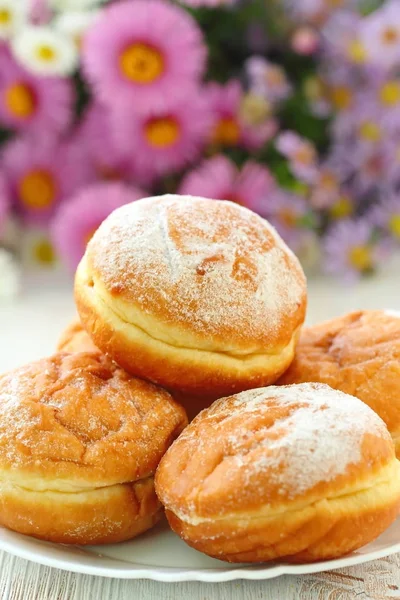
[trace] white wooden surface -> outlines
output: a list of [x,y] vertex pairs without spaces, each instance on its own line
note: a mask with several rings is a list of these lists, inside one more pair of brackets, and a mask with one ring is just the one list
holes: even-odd
[[[179,599],[196,600],[377,600],[400,598],[400,555],[344,570],[299,577],[287,576],[263,582],[242,581],[220,584],[191,583],[165,584],[148,581],[121,581],[73,574],[39,566],[0,552],[0,600],[7,600],[173,600]],[[12,302],[0,305],[0,369],[5,370],[21,364],[38,356],[52,352],[59,332],[74,314],[71,286],[64,278],[52,279],[45,275],[31,276],[24,279],[24,289],[21,297]],[[393,263],[387,271],[352,288],[344,288],[339,284],[322,278],[309,281],[309,305],[308,322],[313,322],[359,308],[390,308],[400,310],[400,266]]]

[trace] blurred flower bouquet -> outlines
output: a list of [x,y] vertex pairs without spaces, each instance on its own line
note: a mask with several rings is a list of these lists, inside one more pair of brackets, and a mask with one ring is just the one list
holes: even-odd
[[326,270],[348,280],[373,272],[400,243],[400,1],[375,2],[366,0],[123,0],[104,2],[93,0],[0,0],[0,142],[0,224],[7,244],[10,215],[20,223],[17,247],[30,260],[51,266],[58,258],[73,270],[97,226],[114,208],[145,195],[179,192],[232,200],[248,207],[270,220],[308,268],[319,264]]

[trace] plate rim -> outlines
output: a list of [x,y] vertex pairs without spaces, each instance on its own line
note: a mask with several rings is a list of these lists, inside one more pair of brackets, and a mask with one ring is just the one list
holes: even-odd
[[[90,565],[84,563],[72,562],[65,558],[50,557],[43,553],[33,552],[29,549],[2,537],[2,532],[17,533],[0,528],[0,549],[12,555],[37,564],[79,574],[129,580],[138,580],[143,579],[167,583],[194,582],[221,583],[238,580],[264,580],[271,579],[285,575],[305,575],[354,566],[387,557],[400,552],[400,541],[393,545],[363,554],[353,554],[346,557],[314,563],[300,564],[278,564],[274,566],[265,567],[261,564],[221,569],[199,568],[145,566],[107,557],[110,560],[115,560],[121,566],[118,568]],[[23,536],[29,539],[35,541],[35,537]],[[84,547],[72,546],[83,550]]]

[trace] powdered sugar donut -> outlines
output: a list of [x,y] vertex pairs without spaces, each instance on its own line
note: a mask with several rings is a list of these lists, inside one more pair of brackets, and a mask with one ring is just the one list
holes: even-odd
[[295,561],[313,561],[341,556],[367,543],[379,535],[398,515],[400,507],[400,465],[395,456],[393,443],[384,423],[370,408],[356,398],[332,389],[328,385],[310,383],[290,386],[274,386],[248,391],[218,401],[198,415],[164,455],[156,474],[156,492],[164,505],[170,525],[189,545],[211,556],[232,562],[261,562],[283,557]]
[[291,362],[300,327],[304,321],[306,305],[306,282],[300,264],[275,231],[265,220],[247,209],[231,202],[184,196],[169,196],[141,200],[116,210],[101,226],[89,243],[76,275],[75,295],[82,322],[95,344],[129,372],[185,394],[213,398],[275,381]]
[[288,370],[278,382],[284,384],[290,384],[311,381],[325,383],[334,388],[358,397],[375,411],[385,422],[394,440],[397,456],[400,457],[400,315],[398,311],[365,310],[350,313],[303,329],[296,351],[295,359]]

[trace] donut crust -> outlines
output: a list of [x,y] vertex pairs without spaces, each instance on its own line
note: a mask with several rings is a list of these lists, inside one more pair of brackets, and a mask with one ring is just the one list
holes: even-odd
[[57,351],[62,352],[74,353],[77,352],[99,352],[99,349],[95,345],[83,327],[79,319],[77,318],[70,323],[62,333],[57,344]]
[[166,391],[128,375],[100,353],[58,353],[3,375],[0,379],[0,524],[16,531],[49,541],[71,544],[97,544],[114,543],[132,538],[155,524],[163,513],[154,489],[154,473],[163,454],[187,423],[185,412]]
[[296,352],[294,361],[278,382],[283,385],[313,381],[327,384],[334,388],[357,397],[373,409],[385,422],[394,440],[397,456],[400,457],[400,316],[390,311],[374,310],[365,310],[350,313],[303,329]]
[[[393,444],[384,424],[377,415],[357,399],[347,396],[347,425],[339,425],[340,437],[332,437],[331,429],[338,421],[335,410],[334,417],[325,417],[334,405],[337,392],[317,383],[304,386],[272,387],[250,391],[220,400],[200,414],[174,443],[160,462],[156,475],[156,491],[165,508],[170,527],[190,546],[215,558],[231,562],[263,562],[279,558],[293,562],[308,562],[336,558],[352,551],[373,540],[395,520],[400,510],[400,463],[396,459]],[[296,411],[307,410],[305,423],[317,417],[323,426],[319,437],[305,442],[304,431],[296,422]],[[357,436],[349,461],[341,468],[335,467],[343,435]],[[315,389],[322,400],[314,412],[312,400]],[[358,415],[357,434],[352,431],[354,420]],[[322,455],[318,446],[315,441],[326,445]],[[296,442],[289,440],[297,426]],[[326,461],[317,460],[326,454]],[[297,463],[304,465],[303,471]]]
[[142,200],[115,211],[94,235],[78,268],[75,283],[75,297],[82,324],[98,347],[129,372],[187,396],[201,397],[211,400],[233,392],[273,383],[291,363],[306,308],[306,284],[304,274],[297,260],[268,223],[250,211],[232,203],[187,197],[166,196]]

